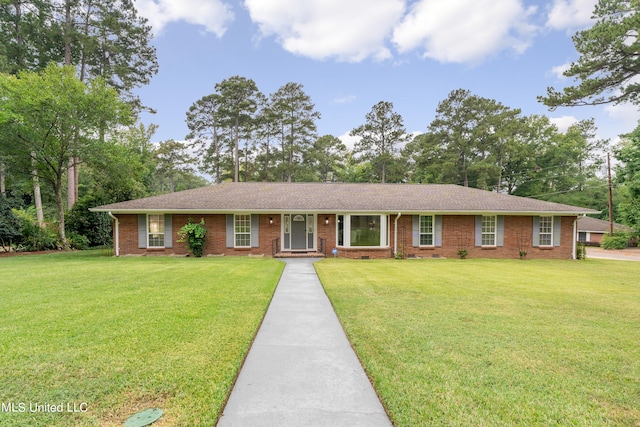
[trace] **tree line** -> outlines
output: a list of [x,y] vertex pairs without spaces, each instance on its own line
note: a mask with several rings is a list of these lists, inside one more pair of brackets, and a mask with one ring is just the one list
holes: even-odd
[[[436,106],[435,117],[421,134],[409,134],[392,101],[379,101],[349,133],[356,142],[349,148],[337,136],[317,134],[317,124],[321,116],[302,84],[290,82],[266,96],[249,77],[233,76],[214,84],[214,92],[194,101],[185,116],[190,134],[178,139],[152,144],[155,126],[140,125],[137,113],[146,108],[132,91],[148,82],[159,69],[147,20],[139,16],[131,0],[9,0],[0,2],[0,194],[0,244],[10,239],[9,224],[20,224],[23,245],[60,246],[109,243],[111,219],[87,211],[91,206],[206,185],[208,175],[216,184],[224,181],[448,183],[590,207],[606,212],[606,183],[601,172],[608,141],[597,140],[594,120],[579,121],[562,132],[544,115],[523,115],[521,110],[461,89],[454,90]],[[586,102],[616,102],[621,99],[588,98],[615,86],[616,68],[625,69],[623,81],[629,81],[628,53],[638,51],[637,34],[619,31],[634,25],[637,5],[620,1],[600,1],[596,9],[598,24],[573,38],[582,58],[567,71],[568,75],[589,76],[585,69],[594,72],[598,85],[588,83],[559,92],[551,89],[540,100],[551,107]],[[634,130],[614,151],[618,162],[615,218],[637,228],[640,224],[638,182],[638,129]],[[598,72],[598,52],[588,51],[597,45],[609,48],[599,54],[617,59]],[[637,84],[622,87],[623,98],[636,102]]]

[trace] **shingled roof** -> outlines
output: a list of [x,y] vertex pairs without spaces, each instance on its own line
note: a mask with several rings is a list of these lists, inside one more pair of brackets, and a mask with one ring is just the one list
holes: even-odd
[[[590,217],[583,217],[578,220],[578,231],[595,232],[608,233],[610,230],[610,225],[609,221],[607,221]],[[622,224],[614,223],[614,232],[633,232],[635,229]]]
[[176,213],[290,212],[295,211],[339,212],[394,212],[472,213],[538,214],[573,215],[599,213],[590,209],[497,193],[455,185],[439,184],[349,184],[327,183],[224,183],[216,185],[96,207],[91,211],[119,213],[138,213],[153,212]]

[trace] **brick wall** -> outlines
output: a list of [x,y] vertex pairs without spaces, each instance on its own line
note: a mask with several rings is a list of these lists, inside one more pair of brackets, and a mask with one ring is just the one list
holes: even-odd
[[[177,243],[178,237],[177,233],[182,226],[187,223],[190,217],[197,222],[204,218],[207,234],[206,243],[204,251],[204,255],[272,255],[272,240],[280,236],[280,215],[259,215],[259,222],[260,235],[259,240],[259,247],[238,249],[232,248],[226,248],[226,215],[222,214],[190,215],[182,215],[176,214],[172,215],[173,247],[164,249],[150,249],[138,248],[138,215],[118,214],[120,225],[120,255],[127,255],[187,255],[188,251],[185,243]],[[271,217],[273,224],[269,224]]]
[[527,258],[548,259],[571,259],[573,243],[573,225],[574,217],[562,217],[561,228],[561,247],[532,247],[533,217],[529,216],[504,216],[504,246],[487,248],[475,246],[475,216],[458,216],[452,215],[442,217],[442,231],[443,239],[441,247],[412,247],[412,216],[402,216],[398,222],[398,228],[405,227],[405,234],[404,256],[425,257],[437,256],[451,258],[458,258],[458,249],[466,249],[468,253],[467,258],[518,258],[521,248],[527,251]]
[[[575,217],[563,217],[561,225],[561,247],[535,248],[531,246],[533,220],[532,216],[504,216],[504,246],[492,248],[475,247],[475,216],[447,215],[442,218],[442,231],[443,239],[441,247],[423,248],[412,246],[412,215],[404,215],[398,221],[398,244],[405,257],[438,257],[458,258],[458,248],[466,248],[468,252],[467,258],[518,258],[521,245],[526,244],[527,258],[571,259],[572,255],[573,223]],[[226,248],[226,215],[172,215],[173,248],[165,249],[138,249],[138,215],[116,215],[120,223],[120,255],[168,255],[173,254],[184,255],[188,253],[185,243],[178,243],[177,231],[192,217],[196,222],[203,218],[208,232],[204,254],[233,256],[252,255],[272,255],[272,241],[281,236],[281,214],[259,214],[259,247],[243,249]],[[395,216],[390,216],[390,247],[375,249],[349,248],[338,248],[338,257],[354,258],[359,259],[366,257],[373,259],[393,257],[394,231]],[[332,257],[331,250],[336,247],[336,214],[320,213],[317,216],[317,246],[320,250],[319,238],[325,239],[327,257]],[[327,217],[330,224],[324,223]]]

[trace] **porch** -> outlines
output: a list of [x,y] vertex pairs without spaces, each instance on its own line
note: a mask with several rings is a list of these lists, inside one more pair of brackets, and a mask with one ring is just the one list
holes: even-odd
[[273,255],[274,258],[324,258],[326,254],[319,252],[311,252],[278,252]]
[[319,238],[319,246],[318,250],[294,251],[283,251],[280,244],[280,238],[272,239],[272,257],[277,258],[322,258],[326,257],[326,239],[322,238]]

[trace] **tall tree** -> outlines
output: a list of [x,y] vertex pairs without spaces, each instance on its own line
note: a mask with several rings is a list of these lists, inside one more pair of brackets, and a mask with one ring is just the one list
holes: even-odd
[[[116,89],[122,98],[131,104],[136,112],[142,108],[139,97],[133,94],[133,90],[148,83],[151,77],[157,73],[158,67],[155,48],[151,44],[151,28],[147,23],[147,19],[138,16],[132,0],[64,0],[64,21],[65,65],[76,65],[80,80],[85,81],[92,78],[101,77],[112,87]],[[78,158],[70,159],[70,170],[68,174],[69,202],[70,208],[77,199]],[[101,135],[106,131],[101,128]]]
[[157,167],[157,171],[163,176],[169,178],[169,186],[170,192],[175,192],[175,177],[181,171],[187,171],[191,169],[187,166],[191,163],[191,159],[187,152],[187,146],[183,143],[170,139],[159,144],[155,151],[155,155],[158,166]]
[[573,36],[573,42],[580,56],[563,74],[578,81],[576,85],[567,87],[560,91],[551,88],[547,88],[547,96],[538,99],[551,108],[562,106],[595,105],[609,103],[631,102],[640,105],[640,84],[637,78],[640,73],[640,43],[638,30],[640,26],[640,2],[636,0],[599,0],[595,8],[594,16],[597,20],[593,27],[579,32]]
[[373,106],[372,110],[365,115],[366,123],[355,128],[350,132],[350,136],[355,136],[361,138],[355,143],[354,153],[361,154],[361,159],[371,161],[375,160],[379,165],[379,176],[382,183],[386,182],[387,167],[398,154],[399,145],[407,140],[407,135],[402,116],[393,110],[393,102],[382,101]]
[[314,180],[318,180],[322,182],[336,181],[339,170],[344,169],[344,163],[347,151],[345,144],[337,137],[330,135],[324,135],[316,140],[313,145],[304,155],[304,162],[313,174]]
[[282,181],[292,182],[297,171],[301,166],[304,152],[309,148],[316,137],[316,122],[320,117],[320,113],[316,111],[311,99],[304,91],[302,84],[289,82],[280,88],[270,97],[273,116],[277,118],[279,122],[280,140],[281,144],[280,151],[282,158],[281,170],[282,174]]
[[257,179],[266,182],[273,181],[275,177],[274,169],[277,162],[278,151],[275,145],[281,126],[276,113],[270,101],[266,98],[261,98],[255,125],[254,130],[254,138],[257,148],[256,165]]
[[90,189],[87,193],[105,204],[118,202],[146,196],[153,194],[154,176],[157,165],[154,156],[154,148],[151,140],[157,127],[156,125],[145,126],[140,124],[132,127],[120,127],[109,133],[108,138],[105,143],[93,144],[91,153],[86,159],[86,167],[82,169],[82,177]]
[[239,153],[241,139],[246,141],[251,133],[255,113],[258,106],[259,90],[253,80],[238,76],[234,76],[215,85],[215,88],[219,95],[218,113],[220,118],[221,125],[226,128],[231,130],[233,143],[234,177],[234,182],[239,182],[239,166],[240,162]]
[[550,167],[540,161],[539,155],[544,152],[546,147],[552,144],[558,133],[557,127],[545,116],[533,115],[518,119],[514,125],[517,127],[512,140],[508,142],[508,148],[502,156],[502,163],[500,189],[510,194],[530,195],[541,193],[532,186],[540,182],[540,175],[544,167]]
[[[54,6],[50,1],[36,0],[5,0],[0,3],[0,44],[4,51],[4,68],[10,73],[14,75],[23,70],[41,70],[51,61],[59,61],[63,58],[55,48],[56,34],[53,29],[58,25],[53,19]],[[40,183],[37,174],[32,171],[33,194],[38,223],[43,227],[44,223]],[[26,158],[32,158],[32,153],[20,153]]]
[[619,209],[622,221],[627,225],[632,227],[637,230],[640,230],[640,124],[635,130],[628,134],[622,136],[621,141],[615,150],[615,155],[620,164],[616,169],[616,181],[621,186],[620,191],[622,199],[619,204]]
[[5,63],[4,67],[6,72],[16,74],[20,71],[25,70],[38,71],[43,69],[50,62],[62,63],[63,59],[63,51],[57,45],[60,39],[59,24],[55,17],[56,4],[49,0],[2,0],[0,4],[0,44],[3,48],[3,54]]
[[[18,118],[9,121],[4,127],[12,152],[30,152],[38,177],[49,183],[53,188],[57,207],[60,238],[64,245],[68,246],[64,228],[63,178],[67,170],[69,157],[89,155],[92,146],[96,144],[100,130],[106,125],[114,125],[125,122],[129,116],[129,109],[120,100],[116,91],[108,87],[105,81],[99,78],[91,81],[86,85],[76,78],[74,69],[70,67],[60,67],[52,64],[40,73],[28,72],[20,72],[18,77],[4,75],[0,76],[0,87],[4,96],[0,101],[2,107],[13,113]],[[24,164],[23,168],[30,170],[31,164]]]
[[469,90],[458,89],[451,92],[446,99],[439,103],[436,112],[436,117],[429,126],[430,133],[434,133],[442,146],[447,163],[451,165],[449,169],[451,176],[447,178],[450,182],[462,184],[466,187],[470,185],[470,170],[478,155],[477,138],[481,132],[485,132],[488,128],[483,125],[484,106],[482,98],[472,94]]
[[219,94],[211,94],[203,97],[191,105],[187,113],[186,122],[190,132],[186,137],[189,142],[189,146],[193,148],[198,157],[198,167],[201,172],[212,175],[215,183],[221,183],[226,175],[225,165],[227,153],[225,140],[229,132],[223,127],[219,109],[221,100]]

